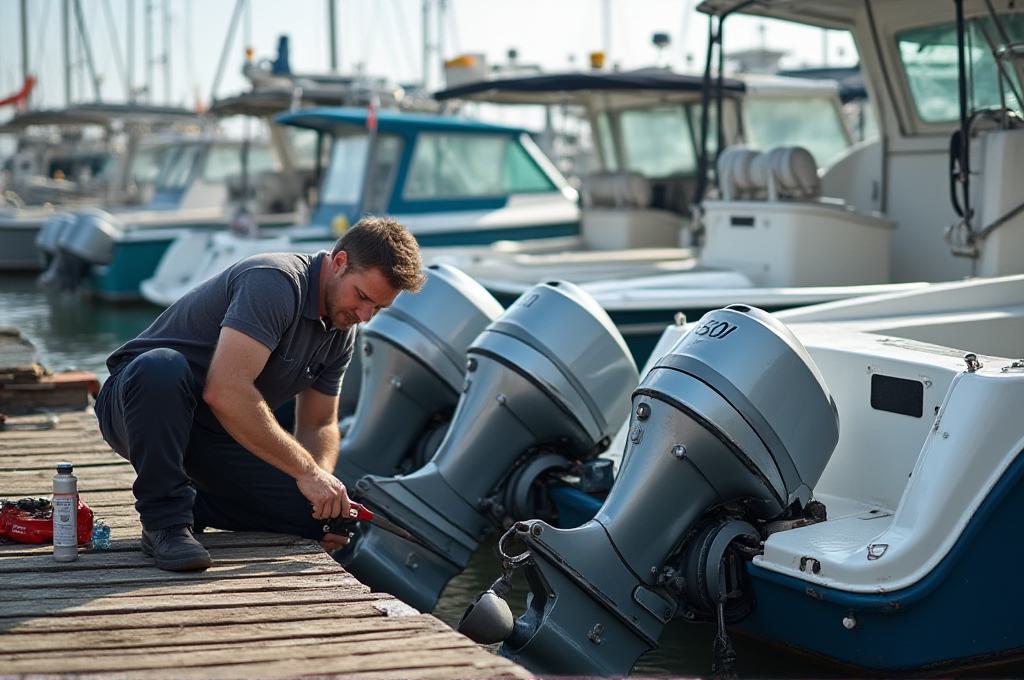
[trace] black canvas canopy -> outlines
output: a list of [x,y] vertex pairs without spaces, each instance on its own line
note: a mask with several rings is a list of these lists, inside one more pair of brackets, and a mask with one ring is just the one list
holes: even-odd
[[110,127],[117,123],[139,125],[165,125],[197,119],[197,113],[188,109],[178,107],[137,104],[87,103],[59,109],[38,109],[18,113],[0,125],[0,132],[18,132],[28,127],[52,125],[61,126],[93,126]]
[[[504,104],[585,105],[598,92],[628,92],[642,97],[646,92],[656,98],[672,93],[688,93],[698,100],[704,83],[700,75],[676,73],[665,69],[645,69],[632,71],[589,71],[557,73],[478,81],[443,90],[433,94],[436,100],[460,99]],[[745,91],[744,84],[739,80],[727,78],[723,80],[722,88],[724,96],[739,96]]]

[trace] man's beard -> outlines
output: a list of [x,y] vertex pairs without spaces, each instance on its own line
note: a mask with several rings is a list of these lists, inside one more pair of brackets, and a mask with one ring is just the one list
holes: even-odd
[[[325,291],[325,297],[324,302],[329,324],[341,330],[347,330],[358,323],[358,319],[353,317],[347,312],[343,310],[341,315],[342,321],[340,325],[336,320],[335,310],[333,305],[334,297],[332,289],[328,287]],[[344,277],[346,274],[342,276],[342,281]]]

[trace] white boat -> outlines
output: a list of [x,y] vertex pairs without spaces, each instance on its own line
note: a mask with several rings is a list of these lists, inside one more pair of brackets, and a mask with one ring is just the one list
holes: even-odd
[[[277,62],[246,63],[242,70],[252,85],[251,90],[212,102],[204,118],[208,134],[172,150],[156,179],[157,193],[145,205],[133,210],[114,208],[104,212],[92,210],[52,220],[39,237],[46,250],[60,254],[55,271],[62,287],[85,285],[94,296],[113,301],[138,300],[140,282],[151,277],[169,245],[177,239],[207,239],[213,234],[230,230],[250,238],[266,238],[305,220],[318,173],[314,135],[291,128],[284,129],[272,123],[273,115],[315,106],[373,102],[382,107],[423,108],[423,101],[382,79],[361,75],[293,73],[287,65],[287,38],[281,38]],[[227,135],[228,120],[244,116],[246,124],[232,126],[242,133]]]
[[[36,271],[44,268],[46,260],[36,243],[42,223],[62,211],[104,204],[138,205],[149,199],[162,154],[170,144],[166,136],[172,129],[195,126],[199,120],[194,112],[181,108],[141,105],[82,104],[63,109],[30,111],[13,116],[0,127],[0,134],[19,135],[19,148],[6,162],[9,179],[0,196],[0,271]],[[99,132],[90,137],[86,130]]]
[[[700,115],[702,78],[656,69],[632,72],[554,74],[465,85],[436,95],[442,99],[476,96],[508,102],[555,102],[568,98],[571,104],[588,104],[594,129],[605,132],[598,146],[604,150],[603,169],[584,181],[581,218],[565,198],[573,195],[560,175],[527,139],[530,153],[562,194],[522,196],[509,201],[516,211],[477,213],[462,205],[435,205],[439,212],[428,219],[399,202],[362,206],[362,213],[386,209],[407,224],[420,241],[426,261],[452,263],[487,285],[502,302],[509,302],[535,282],[556,276],[578,282],[613,279],[636,281],[671,272],[691,272],[695,265],[691,250],[683,245],[689,224],[690,201],[696,182],[698,151],[694,130]],[[809,134],[799,139],[830,157],[851,146],[849,134],[843,125],[836,83],[764,76],[723,82],[724,137],[731,143],[740,139],[739,130],[746,129],[757,138],[777,143],[792,141],[793,127],[779,124],[779,115],[796,107],[810,114]],[[294,231],[286,240],[254,242],[230,235],[180,240],[169,253],[154,279],[143,284],[143,294],[152,302],[168,305],[189,288],[246,255],[275,250],[330,248],[332,238],[316,240],[317,227]],[[656,334],[675,311],[645,309],[638,315],[625,311],[615,316],[633,318],[628,324],[637,355],[646,355]],[[749,279],[723,270],[685,279],[692,285],[719,288],[749,287]],[[800,300],[816,302],[852,294],[856,291],[807,290]],[[528,229],[497,230],[491,225],[510,219],[532,224]],[[746,110],[767,112],[756,121],[747,119]],[[668,280],[658,280],[660,286],[677,285]],[[668,146],[659,141],[668,136],[673,140]],[[466,219],[474,220],[467,234]]]
[[556,247],[579,234],[579,212],[576,193],[522,129],[445,116],[341,107],[302,110],[277,117],[278,124],[317,131],[328,162],[321,174],[317,203],[308,225],[288,230],[273,238],[252,238],[224,233],[206,237],[194,234],[181,237],[171,246],[151,279],[141,283],[142,296],[155,304],[168,305],[193,287],[247,255],[278,251],[313,252],[331,248],[341,232],[365,214],[386,213],[402,221],[425,247],[477,249],[499,241],[530,241],[535,249]]
[[[766,148],[757,140],[756,127],[760,115],[805,130],[804,108],[779,107],[787,116],[774,116],[765,106],[748,106],[758,84],[740,101],[747,110],[746,144],[756,140],[763,153],[747,148],[726,148],[717,161],[718,191],[699,203],[695,228],[698,246],[688,256],[656,264],[664,278],[611,252],[525,254],[492,252],[453,256],[442,259],[474,276],[505,303],[542,279],[564,278],[583,284],[611,315],[641,362],[648,354],[661,328],[679,311],[694,319],[726,300],[744,299],[771,310],[975,275],[1005,275],[1024,271],[1024,217],[1017,206],[1018,165],[1024,154],[1014,118],[997,112],[972,116],[970,190],[973,228],[968,230],[949,196],[949,137],[958,126],[957,103],[947,78],[914,61],[909,71],[886,54],[883,60],[864,60],[862,67],[882,136],[857,143],[821,167],[795,146]],[[608,233],[631,234],[634,216],[647,213],[657,182],[646,188],[623,161],[628,135],[615,126],[615,117],[591,113],[600,158],[615,160],[610,169],[622,171],[608,179],[618,205],[589,211],[607,216]],[[544,101],[520,80],[510,81],[507,93],[500,83],[456,87],[451,93],[493,101]],[[987,105],[999,107],[997,70],[990,59],[975,66],[988,74],[979,94]],[[579,103],[552,85],[546,101]],[[596,95],[593,112],[609,105]],[[677,135],[664,143],[666,149],[677,143]],[[584,209],[584,238],[590,232]],[[776,4],[765,12],[783,12]]]

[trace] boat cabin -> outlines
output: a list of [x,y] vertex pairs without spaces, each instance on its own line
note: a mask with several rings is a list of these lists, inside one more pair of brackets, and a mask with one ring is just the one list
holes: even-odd
[[383,110],[372,112],[364,108],[313,108],[277,116],[277,123],[318,131],[321,167],[312,225],[329,225],[336,234],[366,214],[390,214],[407,225],[423,246],[475,245],[498,241],[573,236],[579,231],[579,212],[576,193],[523,129],[448,117]]
[[[964,57],[967,77],[960,83],[956,3],[924,3],[907,1],[836,2],[822,3],[809,0],[746,3],[735,0],[707,0],[698,7],[718,20],[734,10],[801,23],[818,28],[850,31],[859,53],[861,70],[881,136],[858,145],[822,177],[821,195],[839,198],[863,214],[878,212],[890,219],[888,278],[893,281],[952,280],[974,275],[992,276],[1024,272],[1024,215],[1020,202],[1020,180],[1024,155],[1024,128],[1021,124],[1022,62],[1018,45],[1024,36],[1024,15],[1011,0],[964,0]],[[961,85],[967,96],[962,110],[958,95]]]

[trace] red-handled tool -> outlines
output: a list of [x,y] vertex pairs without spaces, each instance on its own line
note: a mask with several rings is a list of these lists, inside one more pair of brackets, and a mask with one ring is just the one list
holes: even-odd
[[357,522],[364,521],[411,542],[422,543],[416,537],[406,530],[381,516],[377,515],[368,508],[360,503],[352,501],[348,517],[341,517],[328,520],[323,527],[324,533],[348,534]]

